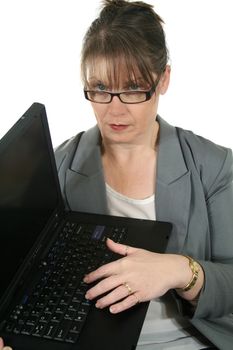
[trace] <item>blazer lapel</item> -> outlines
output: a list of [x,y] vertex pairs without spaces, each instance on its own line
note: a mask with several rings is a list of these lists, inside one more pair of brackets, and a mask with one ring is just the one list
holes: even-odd
[[81,138],[78,147],[78,151],[75,155],[72,163],[66,174],[66,196],[67,202],[72,210],[76,211],[96,213],[99,214],[107,214],[107,203],[105,194],[105,184],[101,160],[100,135],[97,127],[94,127],[86,132]]
[[157,220],[172,222],[173,225],[172,234],[169,240],[167,251],[170,252],[181,252],[184,244],[187,231],[190,206],[191,185],[190,184],[190,173],[187,169],[182,153],[178,137],[177,138],[176,128],[168,124],[162,119],[162,118],[157,117],[160,126],[159,137],[158,159],[157,166],[157,178],[155,199],[156,207],[156,216]]

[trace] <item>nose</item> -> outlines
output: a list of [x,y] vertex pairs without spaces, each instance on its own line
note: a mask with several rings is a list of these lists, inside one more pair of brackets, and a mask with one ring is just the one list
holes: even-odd
[[113,96],[113,98],[110,104],[109,105],[109,112],[113,115],[119,115],[124,114],[126,107],[126,105],[120,101],[119,97],[117,96]]
[[122,104],[123,104],[121,101],[119,96],[113,96],[111,103],[116,102]]

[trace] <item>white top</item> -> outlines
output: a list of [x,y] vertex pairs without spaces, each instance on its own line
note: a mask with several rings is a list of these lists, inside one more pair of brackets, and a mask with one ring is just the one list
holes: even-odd
[[[162,350],[166,349],[177,350],[195,350],[207,347],[200,341],[196,338],[190,335],[187,330],[194,327],[190,323],[179,315],[173,298],[167,296],[165,302],[158,298],[151,301],[147,313],[137,346],[137,350]],[[111,215],[156,220],[155,196],[153,195],[144,199],[135,199],[129,198],[115,191],[106,183],[107,197],[107,203]]]
[[133,199],[122,195],[114,190],[106,183],[107,194],[107,198],[108,206],[111,215],[119,216],[136,218],[143,219],[148,219],[155,220],[155,198],[154,194],[151,196],[144,199]]

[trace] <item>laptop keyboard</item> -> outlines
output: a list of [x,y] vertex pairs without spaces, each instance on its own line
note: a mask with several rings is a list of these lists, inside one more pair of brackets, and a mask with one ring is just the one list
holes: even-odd
[[59,234],[57,239],[48,253],[45,259],[41,262],[39,267],[40,275],[38,281],[31,290],[24,294],[20,301],[14,308],[10,314],[4,325],[4,331],[11,333],[35,336],[71,343],[75,343],[77,341],[91,306],[91,302],[85,299],[85,294],[89,286],[82,281],[85,274],[110,261],[113,259],[112,253],[106,247],[106,237],[109,237],[118,242],[123,242],[125,237],[126,229],[117,227],[113,228],[102,226],[97,226],[67,222]]

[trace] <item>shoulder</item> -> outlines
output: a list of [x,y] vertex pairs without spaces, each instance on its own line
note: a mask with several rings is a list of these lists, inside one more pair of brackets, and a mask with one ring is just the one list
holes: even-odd
[[188,149],[192,152],[194,158],[200,163],[208,163],[208,165],[215,164],[219,162],[221,163],[223,159],[225,159],[228,154],[231,154],[231,150],[223,146],[217,144],[203,137],[196,134],[191,131],[183,129],[179,127],[176,127],[177,133],[180,141],[183,148]]
[[71,164],[73,159],[77,157],[77,154],[81,155],[81,156],[92,150],[98,144],[99,140],[99,130],[97,126],[95,126],[87,130],[80,132],[74,136],[69,139],[65,141],[57,147],[55,149],[55,156],[56,164],[59,171],[62,164],[66,163],[66,167],[69,167]]
[[54,151],[55,153],[55,157],[57,169],[59,170],[61,166],[65,161],[68,158],[70,158],[71,154],[74,153],[78,143],[82,135],[82,132],[81,132],[76,135],[65,141],[57,147],[56,147]]
[[187,130],[177,127],[177,135],[179,139],[181,147],[184,157],[187,162],[192,162],[199,174],[203,183],[208,191],[215,183],[224,181],[227,183],[231,182],[233,178],[233,169],[232,150],[223,146],[221,146],[201,136],[197,135],[191,131]]

